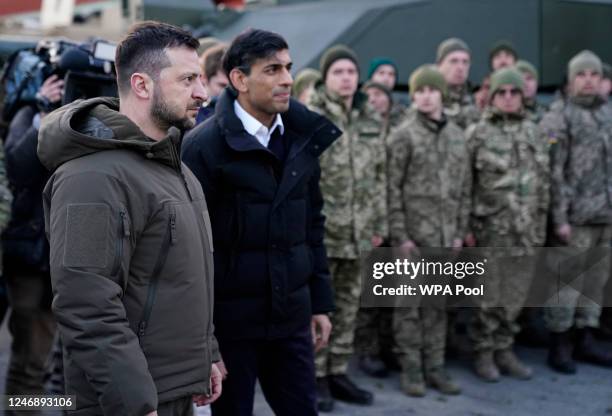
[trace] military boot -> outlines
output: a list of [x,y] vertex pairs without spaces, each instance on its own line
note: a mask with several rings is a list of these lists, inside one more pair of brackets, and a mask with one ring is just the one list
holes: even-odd
[[426,379],[427,381],[427,385],[432,387],[440,391],[441,393],[449,395],[456,395],[461,393],[461,389],[457,383],[453,381],[443,367],[440,367],[427,371]]
[[574,352],[574,357],[578,360],[601,366],[612,367],[612,353],[604,348],[595,341],[592,330],[591,328],[583,328],[576,331],[577,339],[576,348]]
[[576,374],[576,366],[572,356],[573,345],[572,343],[570,331],[565,331],[563,332],[551,332],[550,337],[550,344],[547,362],[552,369],[558,372],[566,374]]
[[477,351],[474,362],[474,370],[477,375],[482,379],[488,382],[498,382],[500,378],[499,370],[494,362],[493,351],[487,350],[483,351]]
[[345,373],[340,375],[332,375],[328,376],[329,382],[329,386],[332,397],[336,399],[351,403],[363,405],[371,405],[373,401],[374,397],[372,393],[366,390],[360,388],[349,379]]
[[402,391],[407,395],[414,397],[421,397],[425,396],[426,392],[426,387],[424,379],[421,371],[402,371],[400,375],[400,386]]
[[334,407],[334,400],[332,397],[330,392],[328,378],[326,377],[317,377],[317,406],[319,412],[331,412]]
[[375,355],[365,354],[359,356],[358,364],[360,369],[365,373],[372,377],[379,378],[384,378],[388,376],[388,371],[386,366],[382,360]]
[[515,353],[510,349],[504,349],[495,352],[495,361],[502,373],[507,374],[518,379],[523,380],[531,379],[533,373],[532,369],[527,366],[519,360]]

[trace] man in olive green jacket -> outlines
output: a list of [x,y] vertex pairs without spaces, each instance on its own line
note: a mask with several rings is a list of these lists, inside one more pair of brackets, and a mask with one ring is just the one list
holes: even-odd
[[194,401],[198,404],[210,403],[220,395],[221,373],[213,363],[219,360],[212,322],[213,302],[213,251],[210,225],[205,199],[197,179],[180,161],[181,129],[192,127],[198,109],[205,98],[196,51],[199,43],[184,31],[168,25],[148,22],[135,27],[118,46],[116,61],[120,99],[98,98],[75,102],[52,113],[44,119],[39,136],[38,154],[41,161],[53,174],[44,191],[45,223],[50,242],[50,264],[54,298],[53,307],[63,345],[66,394],[76,395],[76,415],[192,415]]

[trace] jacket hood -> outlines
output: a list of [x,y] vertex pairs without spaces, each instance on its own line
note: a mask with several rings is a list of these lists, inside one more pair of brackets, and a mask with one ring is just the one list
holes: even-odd
[[119,112],[119,98],[99,97],[86,100],[79,100],[55,110],[44,118],[41,124],[38,140],[38,155],[41,162],[48,170],[53,171],[66,162],[86,155],[106,150],[127,149],[139,153],[144,157],[167,165],[176,168],[180,168],[180,160],[178,156],[182,134],[177,128],[171,127],[168,131],[168,135],[160,141],[155,141],[146,136],[137,125],[132,122],[128,117]]

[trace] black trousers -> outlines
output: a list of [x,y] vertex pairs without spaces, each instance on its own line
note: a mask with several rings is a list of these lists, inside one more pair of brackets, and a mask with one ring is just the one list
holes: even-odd
[[313,344],[309,325],[288,338],[269,340],[234,340],[218,339],[221,354],[229,374],[224,382],[221,396],[212,406],[212,416],[253,416],[255,381],[259,381],[266,400],[277,416],[306,416],[317,415]]
[[[51,303],[52,297],[50,277],[47,273],[28,271],[12,266],[8,261],[4,270],[7,283],[9,302],[12,309],[8,323],[10,332],[12,336],[10,360],[6,376],[5,395],[45,394],[44,383],[45,368],[50,352],[56,327],[54,318],[51,311]],[[31,411],[32,416],[40,413]],[[14,414],[6,410],[7,415]]]

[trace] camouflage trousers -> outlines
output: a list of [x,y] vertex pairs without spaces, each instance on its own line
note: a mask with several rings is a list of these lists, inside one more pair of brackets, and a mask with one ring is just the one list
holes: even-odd
[[354,335],[361,291],[360,266],[360,259],[349,259],[329,258],[329,264],[335,295],[335,310],[331,315],[332,330],[328,346],[317,353],[315,357],[316,376],[321,377],[329,375],[338,375],[347,373],[348,363],[354,351]]
[[[515,336],[520,330],[520,326],[516,321],[527,298],[534,275],[536,263],[535,257],[515,257],[509,257],[491,262],[486,274],[486,280],[483,298],[474,312],[468,328],[468,335],[475,351],[503,350],[512,347]],[[494,252],[490,255],[495,256]]]
[[[599,327],[604,288],[608,280],[610,272],[610,258],[609,254],[592,265],[586,258],[587,263],[581,268],[584,272],[572,280],[570,284],[566,284],[553,294],[547,303],[544,315],[546,325],[549,330],[555,332],[563,332],[570,329],[574,324],[577,328],[592,327]],[[603,247],[609,248],[612,235],[612,225],[591,225],[589,226],[573,226],[569,246],[557,248],[560,255],[569,250],[572,255],[576,248]]]
[[444,363],[447,325],[447,312],[445,307],[399,307],[394,310],[393,321],[393,327],[396,346],[395,350],[403,372],[415,372],[430,371],[442,367]]
[[393,347],[393,332],[392,328],[393,308],[361,308],[358,313],[355,334],[355,348],[357,353],[361,355],[370,355],[377,356],[382,352],[391,351]]

